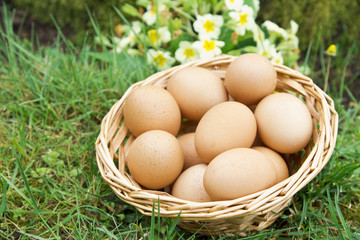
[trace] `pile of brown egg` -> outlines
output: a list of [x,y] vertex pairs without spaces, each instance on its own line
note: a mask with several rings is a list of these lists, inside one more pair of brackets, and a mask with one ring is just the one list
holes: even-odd
[[[214,71],[199,67],[190,67],[179,69],[168,80],[166,89],[157,86],[147,85],[138,87],[129,94],[124,103],[124,118],[126,126],[136,138],[130,147],[126,157],[126,165],[131,175],[143,188],[161,190],[165,188],[175,197],[191,201],[201,202],[234,199],[266,189],[289,177],[288,167],[281,154],[289,154],[299,152],[309,143],[313,129],[312,117],[304,102],[292,93],[275,91],[277,80],[277,72],[269,60],[259,54],[243,54],[238,57],[227,67],[224,80]],[[190,122],[194,124],[193,131],[185,133],[179,129]]]

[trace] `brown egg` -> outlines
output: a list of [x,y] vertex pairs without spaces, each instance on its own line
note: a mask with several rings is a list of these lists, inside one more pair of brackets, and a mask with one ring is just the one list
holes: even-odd
[[312,135],[313,126],[311,116],[305,104],[300,99],[293,95],[288,93],[275,93],[264,98],[257,106],[254,113],[256,118],[258,129],[258,134],[265,145],[281,153],[294,153],[299,151],[307,145]]
[[274,165],[276,169],[277,175],[277,179],[276,183],[280,182],[288,178],[289,176],[289,171],[287,165],[285,161],[281,156],[280,154],[273,150],[267,147],[260,146],[256,146],[251,148],[257,151],[258,151],[266,156]]
[[183,172],[181,174],[175,182],[172,189],[172,195],[178,198],[191,201],[200,202],[206,202],[211,201],[210,197],[207,193],[204,188],[203,182],[203,178],[207,165],[205,164],[199,164],[193,166],[189,168]]
[[221,103],[215,106],[208,111],[199,122],[195,132],[195,147],[198,154],[202,160],[208,163],[219,154],[229,149],[243,147],[250,147],[255,139],[256,133],[256,121],[254,115],[248,107],[238,102],[232,101]]
[[209,163],[204,175],[204,186],[206,191],[213,200],[230,200],[251,194],[268,188],[274,185],[277,179],[276,170],[272,162],[267,159],[264,155],[257,151],[249,148],[235,148],[222,153]]
[[126,99],[124,105],[124,119],[126,125],[134,136],[138,136],[143,133],[150,130],[164,130],[176,136],[179,130],[181,122],[181,115],[180,110],[173,96],[166,90],[160,87],[149,85],[141,86],[132,91]]
[[153,189],[161,189],[173,183],[180,174],[182,170],[184,161],[183,151],[176,137],[165,131],[159,130],[152,130],[142,134],[136,138],[130,147],[127,158],[127,165],[131,175],[134,179],[137,182],[146,188]]
[[182,147],[184,154],[184,163],[183,170],[185,170],[190,167],[199,164],[204,164],[205,162],[201,160],[197,153],[195,148],[194,139],[195,134],[194,132],[192,133],[185,134],[177,138],[180,144]]
[[232,97],[236,100],[247,105],[251,105],[255,104],[268,95],[274,92],[277,80],[277,73],[271,62],[264,56],[254,53],[249,53],[238,56],[228,67],[226,73],[224,82],[226,89],[230,95]]
[[175,98],[180,108],[182,116],[191,120],[199,121],[200,119],[209,109],[217,104],[228,100],[228,96],[222,80],[214,73],[207,69],[199,67],[190,67],[179,70],[168,80],[167,89]]

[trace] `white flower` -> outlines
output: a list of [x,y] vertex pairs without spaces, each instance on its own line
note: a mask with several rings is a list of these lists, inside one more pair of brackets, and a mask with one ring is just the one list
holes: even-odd
[[298,25],[295,21],[291,20],[290,23],[290,35],[295,35],[297,33],[299,25],[298,27]]
[[199,15],[194,23],[194,27],[195,31],[199,33],[199,39],[206,39],[204,38],[211,39],[216,39],[219,37],[220,33],[220,29],[223,24],[223,17],[219,15],[206,14],[203,16]]
[[101,35],[100,37],[96,36],[95,38],[95,42],[98,44],[104,44],[106,46],[110,46],[108,47],[112,46],[112,45],[108,38],[104,36]]
[[123,49],[129,46],[129,47],[133,47],[136,43],[137,37],[135,36],[141,33],[141,23],[138,21],[134,21],[132,24],[131,28],[127,26],[125,27],[124,27],[126,32],[128,32],[129,33],[125,36],[124,36],[121,38],[114,37],[115,47],[115,51],[118,53],[120,53],[122,49]]
[[292,42],[292,45],[295,47],[293,48],[298,48],[299,40],[297,36],[296,35],[299,26],[298,25],[295,21],[291,20],[290,23],[290,29],[288,39],[288,41]]
[[200,53],[200,58],[210,58],[221,54],[222,52],[220,48],[224,46],[224,42],[215,40],[207,39],[202,39],[202,40],[194,42],[193,44],[194,48],[198,50]]
[[246,31],[246,30],[250,30],[254,27],[255,23],[255,21],[253,17],[253,9],[250,7],[246,5],[244,5],[239,12],[230,12],[229,15],[236,23],[235,28],[236,33],[237,33],[240,35],[244,35]]
[[187,41],[181,41],[178,48],[175,53],[175,57],[179,62],[183,63],[191,61],[199,58],[199,51],[193,45],[193,44]]
[[150,30],[148,31],[148,35],[150,40],[153,45],[159,45],[162,43],[166,43],[170,41],[171,39],[171,35],[167,27],[166,26],[158,29],[158,31],[155,29]]
[[254,40],[257,44],[265,39],[265,35],[264,33],[259,26],[255,24],[253,28],[251,29],[253,33],[253,38]]
[[[145,21],[147,25],[151,26],[152,25],[156,22],[156,6],[152,4],[149,4],[147,8],[147,10],[143,15],[142,17],[144,21]],[[158,1],[158,12],[159,14],[166,9],[166,6]]]
[[275,23],[268,20],[266,20],[262,25],[266,28],[270,36],[272,36],[270,35],[277,37],[275,36],[280,36],[285,39],[289,38],[288,37],[288,34],[285,29],[281,28]]
[[171,67],[171,66],[175,61],[175,59],[171,57],[170,52],[166,52],[159,50],[149,49],[147,53],[147,59],[149,63],[151,63],[157,67],[161,70],[166,69]]
[[231,10],[240,11],[240,10],[243,5],[243,0],[225,0],[225,4],[227,8],[227,9]]
[[266,39],[258,43],[257,46],[258,50],[258,54],[259,54],[268,58],[268,59],[272,59],[275,54],[276,54],[276,50],[275,45],[271,43],[269,39]]
[[255,8],[255,12],[257,13],[259,11],[260,7],[260,0],[252,0],[254,8]]
[[299,41],[298,36],[297,38],[296,34],[298,30],[298,25],[295,21],[291,20],[290,24],[290,28],[291,29],[287,30],[288,35],[286,39],[278,44],[277,48],[280,50],[285,51],[291,50],[298,49]]
[[283,64],[284,60],[281,53],[279,52],[275,52],[271,58],[271,60],[270,58],[271,62],[273,62],[279,64]]
[[132,56],[142,56],[142,53],[138,50],[133,48],[129,48],[128,50],[127,48],[127,53]]

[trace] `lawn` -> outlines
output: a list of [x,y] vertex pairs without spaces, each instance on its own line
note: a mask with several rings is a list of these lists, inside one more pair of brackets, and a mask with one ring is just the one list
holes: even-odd
[[[217,239],[221,236],[207,237],[186,232],[175,226],[176,222],[172,219],[148,217],[141,214],[133,207],[121,201],[103,180],[97,167],[94,144],[100,129],[100,121],[131,84],[144,79],[156,72],[144,59],[123,54],[97,52],[92,39],[84,39],[83,45],[76,47],[59,32],[52,46],[39,46],[34,35],[29,39],[21,41],[12,30],[10,17],[4,12],[4,28],[0,30],[0,105],[1,109],[0,130],[0,238],[5,239],[140,239]],[[339,132],[334,153],[326,166],[317,177],[296,194],[289,206],[272,226],[243,239],[360,239],[360,100],[356,92],[359,85],[359,74],[356,70],[359,63],[359,45],[339,46],[337,56],[332,59],[329,74],[327,70],[328,57],[324,54],[325,47],[318,41],[311,45],[307,52],[302,53],[302,59],[313,71],[310,76],[321,88],[328,76],[329,82],[328,94],[334,99],[339,116]]]

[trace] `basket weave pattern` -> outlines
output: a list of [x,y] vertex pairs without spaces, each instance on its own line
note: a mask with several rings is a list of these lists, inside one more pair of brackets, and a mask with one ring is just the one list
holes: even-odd
[[[165,191],[146,190],[136,183],[126,169],[126,157],[130,146],[135,139],[128,130],[123,120],[124,102],[131,91],[142,85],[154,85],[166,88],[168,79],[179,70],[191,66],[196,66],[209,69],[217,74],[223,79],[228,66],[236,57],[224,55],[210,59],[199,60],[177,66],[155,74],[140,82],[133,84],[124,94],[121,99],[114,104],[101,123],[101,130],[95,144],[97,163],[102,176],[120,199],[136,207],[141,213],[151,216],[154,203],[155,213],[165,217],[177,217],[181,211],[179,226],[191,232],[198,231],[205,235],[224,233],[246,235],[246,231],[263,229],[271,225],[289,204],[293,196],[316,176],[329,160],[334,149],[337,135],[338,116],[332,99],[328,96],[307,77],[294,70],[282,65],[274,64],[278,78],[276,91],[284,92],[291,91],[303,99],[312,115],[314,128],[311,141],[305,149],[305,153],[299,160],[297,169],[290,169],[290,177],[270,188],[247,196],[232,200],[200,203],[179,199],[170,195]],[[158,210],[158,200],[161,204]]]

